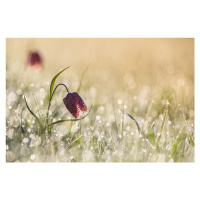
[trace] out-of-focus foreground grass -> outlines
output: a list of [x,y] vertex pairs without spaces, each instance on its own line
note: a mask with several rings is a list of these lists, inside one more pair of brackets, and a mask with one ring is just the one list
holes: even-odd
[[[11,162],[69,162],[73,161],[82,162],[189,162],[194,161],[194,39],[94,39],[7,39],[6,44],[6,145],[6,161]],[[29,106],[40,119],[45,117],[49,95],[49,85],[53,77],[66,66],[70,66],[55,82],[66,84],[70,92],[78,91],[89,109],[93,105],[90,115],[80,121],[74,122],[65,122],[61,124],[52,126],[51,136],[42,135],[37,122],[27,109],[23,99],[25,93]],[[66,92],[63,88],[59,88],[53,98],[50,113],[53,120],[72,118],[62,102]],[[32,50],[37,50],[43,58],[43,67],[41,71],[26,68],[28,52]],[[136,124],[126,113],[134,117],[140,126],[140,131],[138,131]]]

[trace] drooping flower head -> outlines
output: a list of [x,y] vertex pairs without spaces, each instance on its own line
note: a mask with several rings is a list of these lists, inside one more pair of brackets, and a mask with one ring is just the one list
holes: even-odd
[[28,67],[40,69],[42,66],[42,59],[40,55],[37,51],[33,51],[35,52],[30,52],[28,56]]
[[69,91],[64,98],[63,101],[65,105],[68,110],[75,118],[79,117],[79,112],[82,111],[87,111],[87,108],[84,102],[80,96],[75,92],[70,93]]

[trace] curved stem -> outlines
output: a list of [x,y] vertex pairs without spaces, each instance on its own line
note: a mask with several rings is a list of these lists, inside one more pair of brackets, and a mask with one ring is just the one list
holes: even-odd
[[68,93],[69,91],[66,85],[62,83],[61,83],[57,85],[53,91],[53,92],[49,100],[49,103],[46,115],[45,124],[45,131],[47,126],[48,132],[49,132],[48,124],[49,110],[51,105],[51,101],[56,90],[58,86],[62,85],[62,87],[63,85],[66,89]]

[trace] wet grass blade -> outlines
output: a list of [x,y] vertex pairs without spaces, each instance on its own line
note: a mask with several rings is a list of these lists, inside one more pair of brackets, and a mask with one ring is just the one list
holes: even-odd
[[58,76],[64,71],[70,67],[70,66],[65,68],[61,71],[55,76],[54,77],[51,82],[50,87],[50,100],[53,92],[53,90],[54,84]]
[[170,155],[174,160],[175,162],[180,161],[182,161],[179,159],[183,159],[184,155],[185,143],[186,135],[185,128],[183,128],[183,129],[178,136],[172,148]]
[[134,120],[137,126],[139,132],[140,132],[140,128],[139,125],[135,119],[131,114],[127,113],[128,116],[133,120]]
[[42,131],[43,132],[44,132],[44,128],[41,122],[38,117],[37,117],[29,107],[27,103],[25,95],[24,96],[24,100],[27,107],[29,111],[35,118],[39,124]]
[[161,126],[160,133],[157,139],[156,143],[157,145],[161,137],[164,126],[166,120],[167,114],[167,112],[165,112],[164,118]]
[[156,137],[154,133],[154,132],[150,126],[148,128],[148,138],[150,143],[154,146],[155,145]]

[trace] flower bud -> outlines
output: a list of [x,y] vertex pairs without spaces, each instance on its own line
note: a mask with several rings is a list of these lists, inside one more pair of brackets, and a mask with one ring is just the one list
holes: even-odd
[[82,111],[87,111],[87,108],[84,102],[80,96],[75,92],[71,93],[69,91],[64,98],[63,101],[65,105],[68,110],[75,118],[79,117],[79,112]]

